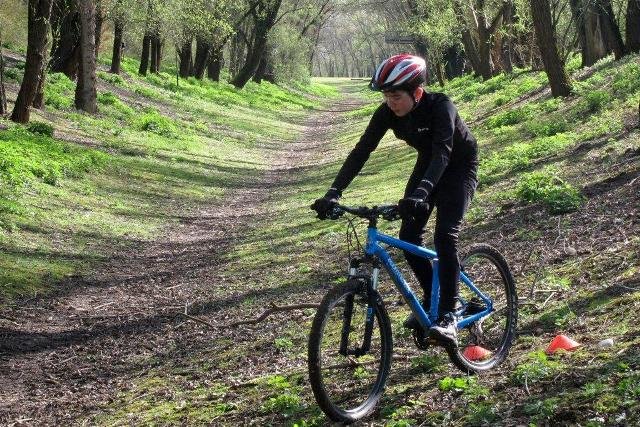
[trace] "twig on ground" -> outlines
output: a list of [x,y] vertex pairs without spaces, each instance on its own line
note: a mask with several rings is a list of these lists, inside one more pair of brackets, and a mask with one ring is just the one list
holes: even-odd
[[98,306],[94,308],[94,310],[98,310],[105,307],[117,303],[114,301],[106,303],[105,303]]
[[262,321],[267,317],[273,313],[278,312],[291,311],[297,309],[318,308],[320,304],[305,303],[298,304],[283,306],[278,306],[272,303],[271,308],[264,311],[261,315],[254,319],[245,320],[234,322],[224,326],[227,327],[232,327],[249,324],[256,324]]
[[551,292],[540,308],[540,311],[542,311],[545,307],[547,303],[551,300],[551,298],[555,296],[555,292]]
[[274,303],[272,303],[270,308],[266,310],[256,318],[244,320],[222,325],[214,325],[206,321],[188,314],[188,303],[185,303],[185,308],[184,313],[179,314],[189,319],[213,328],[220,328],[222,329],[236,327],[242,325],[256,324],[262,321],[273,313],[280,312],[290,311],[298,309],[317,309],[320,304],[306,303],[296,304],[284,306],[279,306]]
[[214,329],[218,327],[206,321],[190,315],[185,313],[181,313],[181,315],[189,319],[207,326]]

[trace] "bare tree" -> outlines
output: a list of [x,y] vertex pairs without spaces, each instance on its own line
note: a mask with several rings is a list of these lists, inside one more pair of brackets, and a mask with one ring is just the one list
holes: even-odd
[[75,93],[75,107],[92,114],[97,113],[96,72],[95,39],[95,13],[96,15],[95,3],[91,0],[79,0],[80,18],[81,22],[80,53],[78,80]]
[[564,96],[568,96],[571,92],[571,85],[564,67],[564,63],[558,52],[555,32],[552,23],[552,19],[549,0],[530,0],[531,11],[533,20],[537,43],[541,53],[546,73],[549,79],[553,97]]
[[30,107],[32,104],[35,96],[42,71],[46,64],[46,51],[50,29],[50,19],[52,7],[52,0],[29,0],[28,7],[28,41],[25,70],[23,79],[10,120],[20,123],[25,123],[29,121],[30,113]]

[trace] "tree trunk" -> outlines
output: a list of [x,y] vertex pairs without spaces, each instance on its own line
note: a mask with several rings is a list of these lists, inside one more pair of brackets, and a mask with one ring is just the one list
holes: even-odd
[[443,67],[441,61],[438,60],[434,60],[433,63],[435,69],[435,73],[438,81],[441,87],[445,87],[445,80]]
[[190,72],[192,68],[192,40],[189,40],[183,44],[178,53],[180,61],[179,69],[179,73],[180,77],[186,78],[190,76]]
[[42,70],[46,65],[46,51],[50,26],[50,21],[52,6],[52,0],[29,0],[28,7],[28,43],[24,76],[14,107],[11,118],[14,122],[25,123],[29,122],[30,112],[30,106],[32,105]]
[[262,80],[267,66],[266,55],[263,54],[259,64],[254,75],[252,79],[255,82],[259,84]]
[[112,60],[110,70],[111,73],[118,74],[120,73],[120,68],[122,56],[123,46],[123,38],[124,28],[121,20],[117,19],[114,24],[114,43],[113,47]]
[[468,58],[476,75],[480,75],[480,59],[473,38],[465,20],[462,7],[460,0],[453,0],[453,6],[457,19],[461,26],[461,31],[462,41],[466,57]]
[[[578,15],[578,23],[583,25],[584,38],[583,57],[583,66],[589,66],[594,64],[595,62],[613,52],[617,60],[625,55],[625,48],[613,11],[610,0],[593,0],[586,5],[583,14],[584,18],[581,22]],[[572,0],[572,8],[579,9],[574,4]]]
[[491,53],[493,44],[492,38],[502,24],[505,9],[508,7],[509,3],[505,2],[490,23],[487,21],[485,13],[485,0],[474,0],[475,5],[474,12],[475,22],[477,23],[476,32],[478,39],[477,51],[479,63],[479,74],[486,80],[492,78],[494,71],[494,65],[492,61]]
[[562,60],[557,49],[555,33],[553,28],[549,0],[530,0],[532,16],[537,41],[551,88],[552,95],[555,97],[562,96],[568,96],[571,92],[571,86]]
[[503,19],[504,23],[508,30],[504,36],[502,37],[500,49],[501,64],[504,71],[509,74],[513,73],[512,53],[512,46],[513,38],[511,33],[515,17],[515,6],[510,2],[503,12]]
[[152,73],[157,73],[159,68],[157,63],[158,59],[158,54],[157,50],[159,49],[159,38],[156,34],[150,37],[150,64],[149,71]]
[[33,101],[32,106],[37,109],[42,109],[44,106],[44,88],[46,80],[47,71],[45,66],[43,66],[39,77],[37,86]]
[[4,59],[2,49],[2,33],[0,28],[0,115],[5,115],[8,111],[4,81]]
[[602,22],[603,26],[602,30],[604,42],[608,53],[613,52],[616,60],[622,58],[625,54],[625,49],[618,24],[617,24],[610,0],[597,0],[597,4],[599,8],[599,12],[602,18]]
[[102,30],[104,19],[104,12],[102,8],[102,0],[98,0],[94,3],[96,4],[95,23],[95,55],[98,59],[102,34]]
[[265,10],[254,14],[255,25],[254,42],[249,51],[244,65],[235,77],[231,83],[238,88],[243,88],[249,80],[254,74],[259,64],[266,46],[268,34],[271,29],[274,25],[282,0],[274,0],[272,4],[265,6]]
[[478,73],[482,76],[483,80],[487,80],[491,78],[493,74],[493,67],[491,57],[491,50],[490,35],[485,28],[482,27],[487,24],[483,19],[479,19],[478,36],[479,39],[477,48],[478,58]]
[[51,57],[49,67],[52,72],[61,72],[68,76],[71,80],[75,80],[78,71],[78,67],[80,46],[80,17],[77,8],[76,0],[55,0],[53,4],[51,16],[51,23],[53,36],[53,43],[51,49]]
[[207,69],[207,76],[211,81],[219,82],[222,65],[223,56],[222,47],[219,48],[213,47],[211,53]]
[[464,57],[458,47],[459,46],[453,46],[448,48],[445,52],[444,56],[445,64],[445,74],[448,79],[452,79],[456,77],[462,76],[464,71]]
[[209,61],[209,57],[211,49],[211,45],[203,40],[197,37],[196,42],[196,51],[194,63],[193,68],[193,76],[200,80],[202,80],[204,76],[205,70]]
[[584,19],[586,44],[585,49],[585,55],[583,59],[583,65],[588,66],[592,65],[600,59],[606,56],[607,52],[602,35],[602,26],[601,17],[597,11],[596,3],[592,3],[585,8]]
[[97,111],[96,75],[95,36],[95,16],[96,10],[93,0],[80,0],[81,28],[81,52],[79,72],[75,95],[75,104],[76,108],[87,112],[94,115]]
[[628,0],[626,20],[626,25],[625,38],[628,51],[633,52],[640,52],[640,0]]
[[147,72],[149,68],[150,50],[151,46],[151,38],[150,34],[146,33],[144,34],[142,46],[141,60],[139,70],[140,75],[146,76]]
[[161,38],[158,34],[156,41],[157,44],[156,49],[156,68],[155,72],[158,73],[160,72],[162,58],[163,48],[164,43]]
[[585,10],[583,0],[570,0],[570,6],[578,37],[578,41],[581,49],[581,61],[582,67],[590,65],[594,62],[589,57],[590,54],[586,29]]

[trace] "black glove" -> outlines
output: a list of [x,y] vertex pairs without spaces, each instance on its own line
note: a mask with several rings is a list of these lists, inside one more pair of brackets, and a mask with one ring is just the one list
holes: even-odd
[[430,207],[429,203],[425,201],[429,195],[426,189],[419,187],[412,193],[412,195],[399,200],[398,205],[398,212],[403,219],[417,219],[424,218],[428,212]]
[[398,205],[398,211],[402,219],[419,219],[425,217],[429,210],[429,203],[422,199],[411,196],[399,200]]
[[327,192],[324,197],[318,199],[311,205],[311,209],[316,211],[318,219],[326,219],[328,214],[331,209],[338,201],[341,196],[341,192],[331,187]]

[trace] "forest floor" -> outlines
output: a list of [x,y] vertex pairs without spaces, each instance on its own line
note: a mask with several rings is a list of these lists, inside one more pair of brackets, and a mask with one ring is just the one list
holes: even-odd
[[[357,89],[363,82],[337,82],[342,97],[290,119],[300,132],[293,140],[263,140],[255,148],[262,153],[260,170],[234,183],[214,202],[175,212],[173,224],[151,239],[131,239],[111,247],[105,240],[100,250],[111,255],[93,266],[92,271],[64,279],[49,295],[19,300],[0,309],[0,423],[8,425],[124,424],[321,425],[329,424],[313,400],[306,373],[306,341],[314,310],[310,308],[274,314],[257,324],[234,326],[234,322],[255,318],[272,305],[317,304],[344,269],[343,223],[319,223],[305,207],[329,185],[334,170],[359,134],[363,116],[352,115],[369,101]],[[449,363],[443,349],[417,350],[401,324],[407,312],[384,277],[382,291],[393,321],[395,360],[380,408],[360,425],[491,425],[556,424],[631,425],[640,421],[640,267],[640,212],[639,201],[640,145],[637,119],[631,119],[623,131],[590,140],[536,161],[529,171],[547,163],[571,161],[565,177],[579,183],[586,200],[580,209],[557,217],[539,206],[511,199],[501,194],[501,180],[480,190],[475,204],[485,216],[469,220],[464,231],[464,243],[486,241],[503,251],[515,274],[521,300],[519,337],[507,360],[499,369],[473,378],[462,376]],[[406,174],[399,166],[412,163],[396,142],[380,147],[369,162],[381,173],[364,172],[346,200],[350,203],[370,202],[371,183],[388,185],[385,200],[400,189]],[[584,344],[577,352],[548,357],[542,352],[552,338],[562,331]],[[600,350],[596,343],[607,337],[614,338],[614,347]],[[449,388],[446,379],[464,379]]]

